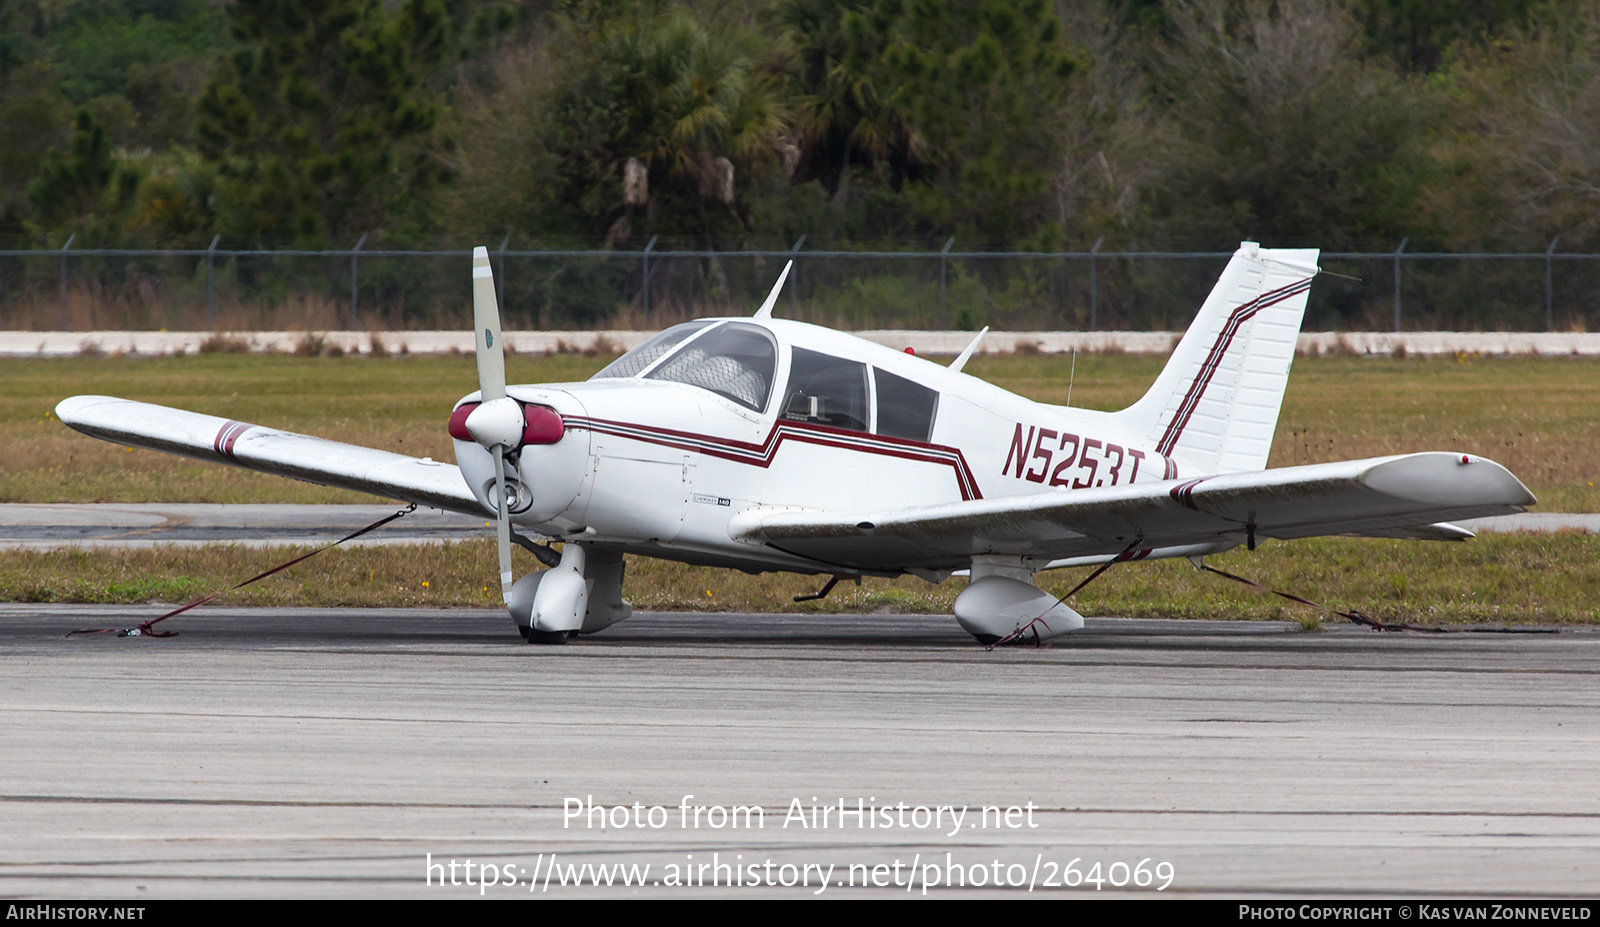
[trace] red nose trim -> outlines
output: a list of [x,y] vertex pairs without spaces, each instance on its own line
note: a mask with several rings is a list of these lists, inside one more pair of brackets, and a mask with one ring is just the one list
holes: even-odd
[[[521,444],[553,444],[561,440],[564,435],[564,422],[558,413],[548,407],[523,404],[525,427]],[[481,402],[468,402],[455,409],[449,420],[448,431],[453,438],[465,441],[475,440],[465,426],[466,420]]]
[[462,405],[453,411],[449,419],[448,430],[450,436],[458,440],[469,441],[474,440],[465,425],[466,418],[482,403],[476,402],[470,402]]
[[560,441],[564,434],[564,422],[558,413],[548,407],[535,405],[524,405],[525,430],[523,434],[523,444],[552,444]]

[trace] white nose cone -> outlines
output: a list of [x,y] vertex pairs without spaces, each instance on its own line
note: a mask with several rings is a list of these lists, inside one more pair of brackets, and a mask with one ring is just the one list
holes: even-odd
[[482,403],[463,422],[467,430],[479,444],[487,448],[497,445],[513,448],[519,445],[525,428],[524,418],[520,405],[508,396]]

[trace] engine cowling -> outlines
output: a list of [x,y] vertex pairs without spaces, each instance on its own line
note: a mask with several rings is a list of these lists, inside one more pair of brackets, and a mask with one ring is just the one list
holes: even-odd
[[[462,403],[451,413],[448,429],[454,441],[457,462],[469,487],[488,510],[494,510],[495,471],[492,454],[485,445],[499,443],[507,448],[508,512],[521,524],[541,524],[561,516],[578,497],[589,472],[587,433],[571,434],[561,413],[555,407],[565,394],[552,396],[552,404],[511,399],[502,400],[514,408],[516,419],[508,424],[505,419],[484,429],[482,420],[473,416],[486,405],[475,400]],[[489,441],[482,441],[468,426],[468,418]]]

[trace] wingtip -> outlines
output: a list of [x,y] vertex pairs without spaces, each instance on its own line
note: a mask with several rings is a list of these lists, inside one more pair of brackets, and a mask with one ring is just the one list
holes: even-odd
[[70,425],[74,422],[81,411],[91,406],[110,401],[116,401],[115,397],[96,395],[80,395],[66,398],[60,401],[55,408],[55,414],[58,419]]
[[1504,466],[1486,458],[1449,452],[1418,452],[1379,460],[1358,479],[1372,489],[1399,498],[1440,505],[1465,503],[1528,507],[1537,500],[1522,482]]

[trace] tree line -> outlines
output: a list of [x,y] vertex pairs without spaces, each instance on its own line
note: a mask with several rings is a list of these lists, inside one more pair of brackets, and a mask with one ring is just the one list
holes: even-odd
[[11,0],[0,16],[0,239],[29,246],[206,247],[216,235],[231,247],[419,247],[476,242],[640,249],[650,240],[727,250],[809,241],[841,247],[987,245],[1003,248],[1224,248],[1240,238],[1332,248],[1494,249],[1595,248],[1600,178],[1600,2],[1588,0],[1134,0],[495,0]]

